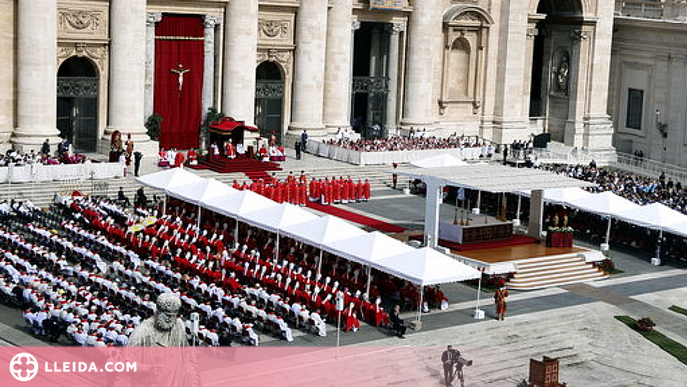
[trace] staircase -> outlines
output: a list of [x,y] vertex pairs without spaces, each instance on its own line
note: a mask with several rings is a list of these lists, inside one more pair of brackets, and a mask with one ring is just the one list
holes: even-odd
[[564,255],[545,257],[541,257],[517,261],[517,271],[511,280],[506,283],[507,288],[518,290],[531,290],[564,285],[580,282],[584,282],[607,278],[607,274],[601,270],[596,268],[591,263],[586,263],[583,255],[577,253]]

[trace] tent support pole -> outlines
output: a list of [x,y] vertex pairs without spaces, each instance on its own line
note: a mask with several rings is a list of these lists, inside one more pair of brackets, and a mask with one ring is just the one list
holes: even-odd
[[370,300],[369,298],[371,283],[371,266],[368,266],[367,275],[367,281],[366,292],[366,296],[368,301]]
[[165,192],[165,195],[163,197],[163,201],[162,216],[166,215],[166,208],[167,196]]
[[321,272],[321,269],[323,257],[323,249],[320,249],[320,253],[318,261],[317,270],[317,274],[316,278],[320,276]]
[[276,234],[276,249],[274,254],[274,258],[278,261],[279,257],[280,241],[280,235],[278,231]]
[[234,235],[235,243],[240,243],[239,240],[239,222],[237,217],[235,220],[235,226]]
[[662,227],[659,232],[659,238],[657,246],[656,255],[657,253],[657,257],[660,261],[661,255],[663,230]]
[[481,189],[480,191],[479,189],[478,194],[476,205],[476,208],[479,209],[480,209],[481,203]]
[[198,214],[197,227],[199,227],[200,229],[201,223],[202,208],[200,204],[198,206]]
[[521,206],[522,196],[523,195],[518,194],[518,198],[517,211],[516,218],[519,222],[520,220]]
[[606,234],[605,239],[605,244],[608,245],[610,240],[611,229],[612,225],[612,217],[609,216],[608,221]]
[[416,320],[419,323],[421,320],[422,309],[424,294],[424,285],[421,284],[420,287],[420,296],[417,315]]

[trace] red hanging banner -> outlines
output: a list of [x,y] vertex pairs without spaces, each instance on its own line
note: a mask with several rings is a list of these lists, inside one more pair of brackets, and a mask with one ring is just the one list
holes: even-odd
[[199,141],[199,129],[202,117],[202,92],[204,65],[204,32],[202,18],[197,16],[165,15],[156,27],[155,56],[155,76],[154,111],[163,118],[160,130],[160,147],[166,149],[172,148],[181,149],[197,148]]

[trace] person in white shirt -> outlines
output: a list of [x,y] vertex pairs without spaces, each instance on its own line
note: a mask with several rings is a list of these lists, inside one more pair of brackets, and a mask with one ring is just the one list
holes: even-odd
[[323,337],[327,335],[326,324],[321,317],[318,310],[317,310],[310,314],[310,318],[313,323],[315,328],[316,328],[318,335]]

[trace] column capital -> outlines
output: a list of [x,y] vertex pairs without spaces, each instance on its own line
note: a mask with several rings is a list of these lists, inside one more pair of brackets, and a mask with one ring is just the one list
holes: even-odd
[[222,24],[222,17],[218,15],[205,15],[203,20],[204,28],[208,29],[209,28],[213,28],[217,25]]
[[351,30],[354,31],[359,30],[361,26],[361,22],[357,20],[351,22]]
[[527,38],[530,39],[534,39],[538,34],[539,36],[539,29],[538,29],[535,27],[528,27],[527,32]]
[[147,12],[146,17],[146,25],[149,27],[153,27],[157,24],[156,23],[160,22],[162,17],[162,13],[160,12]]
[[405,32],[406,28],[406,24],[404,23],[396,22],[398,23],[393,23],[387,24],[387,28],[388,32],[392,35],[396,35],[400,33],[401,32]]

